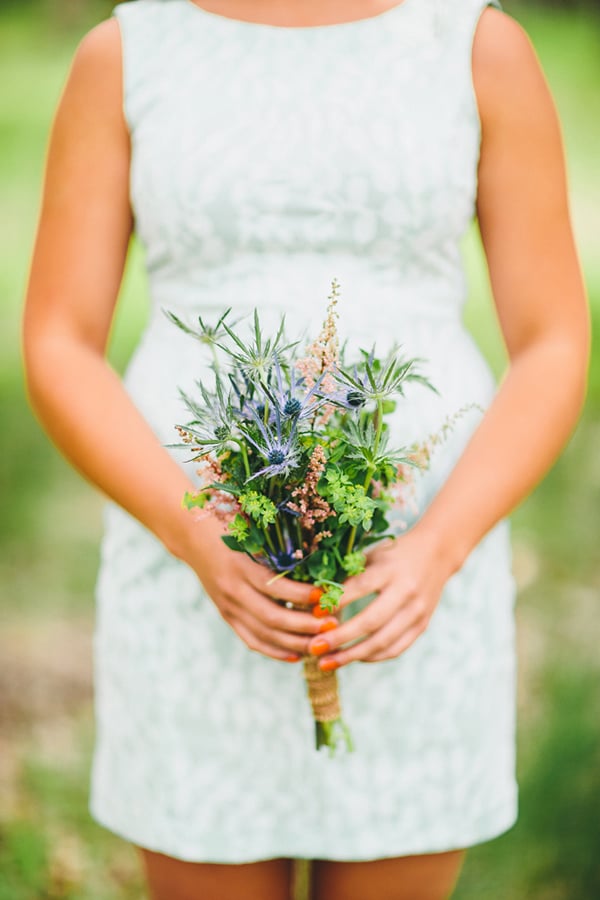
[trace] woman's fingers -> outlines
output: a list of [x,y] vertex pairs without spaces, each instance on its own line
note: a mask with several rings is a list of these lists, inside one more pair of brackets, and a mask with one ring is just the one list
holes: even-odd
[[226,619],[231,623],[233,621],[240,622],[250,630],[257,638],[263,642],[287,651],[306,656],[311,635],[286,631],[266,626],[262,621],[252,614],[248,608],[238,606]]
[[334,650],[351,641],[363,639],[378,630],[386,624],[397,610],[398,606],[398,597],[390,594],[382,593],[362,611],[326,634],[326,638],[320,636],[310,641],[309,652],[316,654],[319,649],[327,646],[329,650]]
[[381,652],[372,654],[362,659],[363,662],[377,662],[396,658],[408,649],[423,632],[424,628],[420,626],[416,626],[405,631],[397,641]]
[[311,599],[311,593],[314,585],[295,581],[286,577],[276,576],[260,564],[249,562],[247,579],[255,588],[263,594],[274,599],[279,599],[291,602],[296,605],[310,607],[315,603]]
[[[399,600],[397,591],[390,585],[370,606],[347,622],[324,635],[320,635],[312,639],[309,644],[309,652],[322,658],[321,666],[335,668],[356,661],[375,661],[375,658],[382,659],[391,658],[391,647],[401,643],[406,635],[414,630],[419,633],[425,630],[430,617],[430,608],[422,595],[408,594]],[[353,641],[351,648],[344,646]]]
[[236,610],[240,608],[247,611],[271,631],[279,631],[304,635],[310,637],[318,633],[322,623],[309,612],[288,609],[251,587],[248,583],[242,590],[238,589],[229,593],[228,600],[231,607]]
[[343,607],[357,600],[378,592],[389,582],[391,578],[397,576],[399,567],[395,559],[389,555],[389,551],[395,549],[395,543],[389,542],[374,550],[367,556],[367,565],[365,571],[358,575],[349,577],[344,583],[344,590],[339,607]]
[[301,659],[301,655],[271,643],[258,637],[255,632],[240,620],[233,617],[230,621],[230,625],[247,646],[251,650],[262,654],[274,659],[287,662],[296,662]]
[[377,632],[369,638],[345,650],[341,650],[331,657],[324,657],[323,662],[324,667],[329,670],[336,669],[353,662],[363,662],[368,663],[389,660],[396,658],[409,648],[425,629],[426,624],[421,622],[419,624],[406,628],[404,624],[400,625],[390,623],[390,626]]
[[279,631],[267,628],[257,619],[245,610],[239,609],[234,616],[235,620],[242,623],[261,641],[288,653],[295,653],[301,656],[305,656],[308,652],[308,643],[310,639],[307,635],[297,634],[287,631]]
[[380,589],[384,575],[379,566],[373,565],[366,568],[364,572],[358,575],[350,577],[344,581],[343,588],[343,593],[340,602],[340,609],[370,594],[375,593]]

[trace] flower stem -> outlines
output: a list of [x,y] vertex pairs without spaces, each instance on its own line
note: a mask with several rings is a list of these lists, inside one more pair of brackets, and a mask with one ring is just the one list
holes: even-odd
[[268,527],[263,528],[263,533],[267,542],[269,549],[274,553],[276,553],[276,550],[268,528]]
[[247,451],[245,444],[241,441],[237,442],[242,456],[246,477],[249,478],[251,473],[250,470],[248,458]]
[[298,549],[303,550],[303,537],[301,527],[298,518],[295,518],[295,523],[298,542]]
[[379,447],[383,424],[383,401],[378,399],[377,404],[377,409],[376,413],[377,421],[375,438],[374,449],[374,457],[377,454]]
[[[380,443],[383,425],[383,401],[378,399],[376,414],[376,430],[373,449],[373,458],[376,458]],[[363,485],[366,494],[371,484],[372,477],[375,471],[375,465],[368,465]],[[346,552],[350,553],[353,548],[356,535],[357,526],[352,526],[350,533]]]
[[220,369],[219,359],[213,341],[209,341],[209,344],[213,360],[214,369],[217,374]]
[[277,517],[274,522],[275,529],[281,550],[285,550],[285,544],[282,533],[280,523]]

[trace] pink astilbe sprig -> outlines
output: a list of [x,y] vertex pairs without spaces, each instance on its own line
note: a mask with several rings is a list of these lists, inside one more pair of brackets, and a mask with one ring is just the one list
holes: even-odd
[[228,476],[223,470],[219,460],[208,453],[199,458],[200,464],[196,471],[200,479],[199,487],[196,493],[191,495],[196,501],[189,504],[191,510],[197,520],[203,519],[211,515],[215,517],[225,525],[229,524],[241,510],[240,506],[236,498],[228,491],[219,489],[217,485],[226,482]]
[[324,498],[320,496],[317,490],[317,485],[326,465],[325,451],[321,445],[317,445],[312,451],[303,483],[294,489],[291,493],[292,500],[287,502],[287,507],[298,515],[298,521],[304,531],[310,533],[310,540],[306,542],[308,551],[312,552],[321,540],[332,534],[326,530],[315,532],[317,526],[331,516],[336,516],[335,512]]
[[[338,298],[340,294],[339,283],[334,279],[327,309],[326,317],[318,337],[306,347],[306,356],[296,361],[296,367],[304,379],[305,384],[308,390],[312,388],[319,377],[323,376],[320,385],[320,390],[326,394],[334,392],[336,388],[336,382],[333,376],[334,371],[339,362],[339,339],[337,329],[337,320],[339,316],[337,309]],[[317,420],[318,425],[325,425],[335,410],[334,404],[324,404],[319,411]]]

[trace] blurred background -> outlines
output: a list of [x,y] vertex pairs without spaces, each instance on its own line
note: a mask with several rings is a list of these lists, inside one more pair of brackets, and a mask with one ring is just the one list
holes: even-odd
[[[2,501],[0,527],[0,900],[68,899],[77,900],[131,900],[145,897],[134,848],[92,822],[87,809],[89,767],[93,740],[92,671],[93,590],[101,525],[101,498],[74,473],[51,446],[29,412],[23,388],[20,354],[19,318],[37,215],[48,129],[74,51],[83,33],[111,12],[113,4],[95,0],[0,0],[0,482]],[[570,445],[547,479],[513,516],[514,564],[518,583],[520,820],[510,833],[470,852],[456,900],[592,900],[600,897],[600,647],[600,355],[595,352],[586,409]],[[589,291],[596,336],[600,322],[600,11],[596,0],[532,4],[507,0],[504,8],[526,27],[543,64],[562,118],[568,160],[574,222]],[[466,318],[495,372],[501,374],[505,361],[475,227],[464,242],[472,289]],[[133,243],[111,344],[111,362],[122,371],[145,319],[142,255]]]

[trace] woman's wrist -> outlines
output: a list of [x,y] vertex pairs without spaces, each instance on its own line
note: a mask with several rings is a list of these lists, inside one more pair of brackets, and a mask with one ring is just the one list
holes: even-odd
[[463,565],[471,549],[465,535],[457,528],[446,527],[440,522],[425,514],[413,527],[409,532],[429,559],[435,561],[448,578],[455,574]]
[[202,550],[209,545],[214,546],[224,532],[223,524],[211,513],[200,517],[182,507],[173,510],[170,515],[163,520],[165,527],[158,536],[171,554],[178,559],[194,567],[197,563]]

